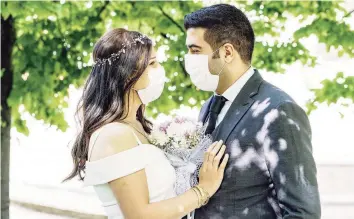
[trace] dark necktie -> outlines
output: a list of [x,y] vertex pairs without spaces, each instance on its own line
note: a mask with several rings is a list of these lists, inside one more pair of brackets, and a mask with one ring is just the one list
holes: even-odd
[[209,109],[209,119],[207,127],[205,132],[206,134],[210,134],[214,131],[217,119],[220,112],[225,104],[225,103],[227,100],[225,97],[217,95],[215,95],[212,100],[212,102]]

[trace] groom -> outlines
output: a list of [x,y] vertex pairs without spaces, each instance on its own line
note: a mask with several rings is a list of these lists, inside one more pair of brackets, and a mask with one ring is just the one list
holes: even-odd
[[231,5],[221,4],[201,9],[185,16],[184,25],[187,32],[186,43],[190,53],[186,57],[186,69],[197,88],[208,91],[213,91],[214,95],[204,104],[201,110],[199,119],[207,126],[207,133],[211,134],[215,140],[223,139],[231,158],[225,171],[225,178],[218,192],[212,197],[207,205],[197,210],[195,215],[195,219],[273,219],[277,218],[290,219],[319,219],[321,214],[319,195],[316,177],[316,168],[312,152],[310,123],[305,113],[288,94],[264,80],[256,69],[252,68],[251,63],[255,38],[253,30],[249,21],[243,12]]

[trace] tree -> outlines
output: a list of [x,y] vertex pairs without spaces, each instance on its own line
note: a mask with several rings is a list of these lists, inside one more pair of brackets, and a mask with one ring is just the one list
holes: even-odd
[[[9,168],[10,128],[14,127],[19,131],[28,135],[29,131],[19,109],[26,111],[38,119],[55,126],[60,130],[65,131],[67,127],[62,111],[66,106],[69,86],[80,87],[89,73],[92,62],[90,55],[95,41],[106,31],[106,27],[126,27],[145,33],[155,39],[157,48],[165,51],[166,59],[163,64],[170,80],[167,84],[167,88],[160,99],[147,107],[151,116],[159,112],[167,112],[182,105],[198,106],[211,94],[200,91],[196,92],[183,66],[183,56],[185,52],[185,32],[183,26],[184,15],[202,7],[202,3],[190,2],[84,2],[2,2],[1,21],[2,28],[1,73],[2,84],[1,91],[1,124],[2,128],[1,139],[1,186],[2,218],[8,218],[9,196],[8,197]],[[256,68],[279,73],[284,72],[284,66],[298,61],[309,66],[316,66],[316,57],[312,56],[301,42],[301,40],[315,33],[321,43],[325,43],[329,49],[334,46],[340,55],[354,56],[354,33],[344,20],[352,15],[336,2],[281,1],[273,2],[231,2],[247,12],[253,14],[253,27],[258,38],[264,37],[272,40],[256,41],[253,64]],[[353,77],[338,75],[344,79],[344,83],[324,82],[324,88],[315,92],[317,96],[312,102],[336,102],[341,95],[353,99]],[[285,30],[284,24],[291,17],[295,17],[301,22],[310,21],[308,25],[302,27],[296,31],[288,42],[281,42],[277,39],[281,31]],[[338,21],[338,14],[344,14]]]
[[9,170],[10,146],[10,130],[11,126],[8,124],[11,124],[11,110],[9,106],[6,102],[9,95],[12,89],[13,79],[13,71],[11,65],[11,54],[15,37],[13,25],[13,19],[11,15],[5,20],[1,19],[1,69],[5,69],[5,73],[1,78],[1,124],[2,128],[1,133],[1,209],[1,218],[8,218],[8,214],[9,192]]

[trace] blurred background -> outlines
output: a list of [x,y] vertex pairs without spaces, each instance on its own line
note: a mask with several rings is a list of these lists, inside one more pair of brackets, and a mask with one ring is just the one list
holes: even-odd
[[196,91],[184,69],[185,33],[183,26],[183,16],[204,6],[222,2],[232,4],[243,10],[252,22],[256,36],[256,42],[252,65],[259,70],[265,79],[286,91],[308,112],[313,131],[313,150],[317,165],[323,215],[323,219],[341,218],[346,219],[354,218],[354,58],[354,1],[189,1],[185,2],[173,1],[146,2],[90,1],[60,1],[29,2],[1,1],[1,196],[2,218],[8,218],[8,208],[10,219],[103,218],[103,210],[91,188],[82,188],[81,183],[75,180],[62,184],[62,180],[71,170],[72,165],[70,153],[71,142],[76,134],[77,126],[74,116],[76,106],[81,94],[81,88],[90,70],[92,63],[91,53],[95,42],[108,29],[118,27],[141,31],[155,40],[159,59],[166,70],[168,78],[162,97],[148,106],[147,113],[153,120],[158,121],[173,114],[186,114],[196,117],[203,102],[209,97],[210,93]]

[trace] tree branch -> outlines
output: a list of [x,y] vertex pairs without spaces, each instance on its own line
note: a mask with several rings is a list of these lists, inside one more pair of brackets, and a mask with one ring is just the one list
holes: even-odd
[[183,27],[178,24],[174,19],[165,12],[164,11],[161,6],[158,6],[158,7],[164,16],[174,24],[184,33],[185,32]]
[[347,13],[343,18],[345,18],[351,15],[354,11],[354,9],[353,9]]
[[182,62],[183,61],[179,61],[180,66],[185,76],[188,76],[188,74]]
[[104,1],[104,5],[100,8],[98,13],[97,16],[97,17],[101,17],[100,16],[104,10],[105,10],[107,6],[110,2],[111,1]]
[[167,34],[161,32],[160,34],[163,38],[168,39]]

